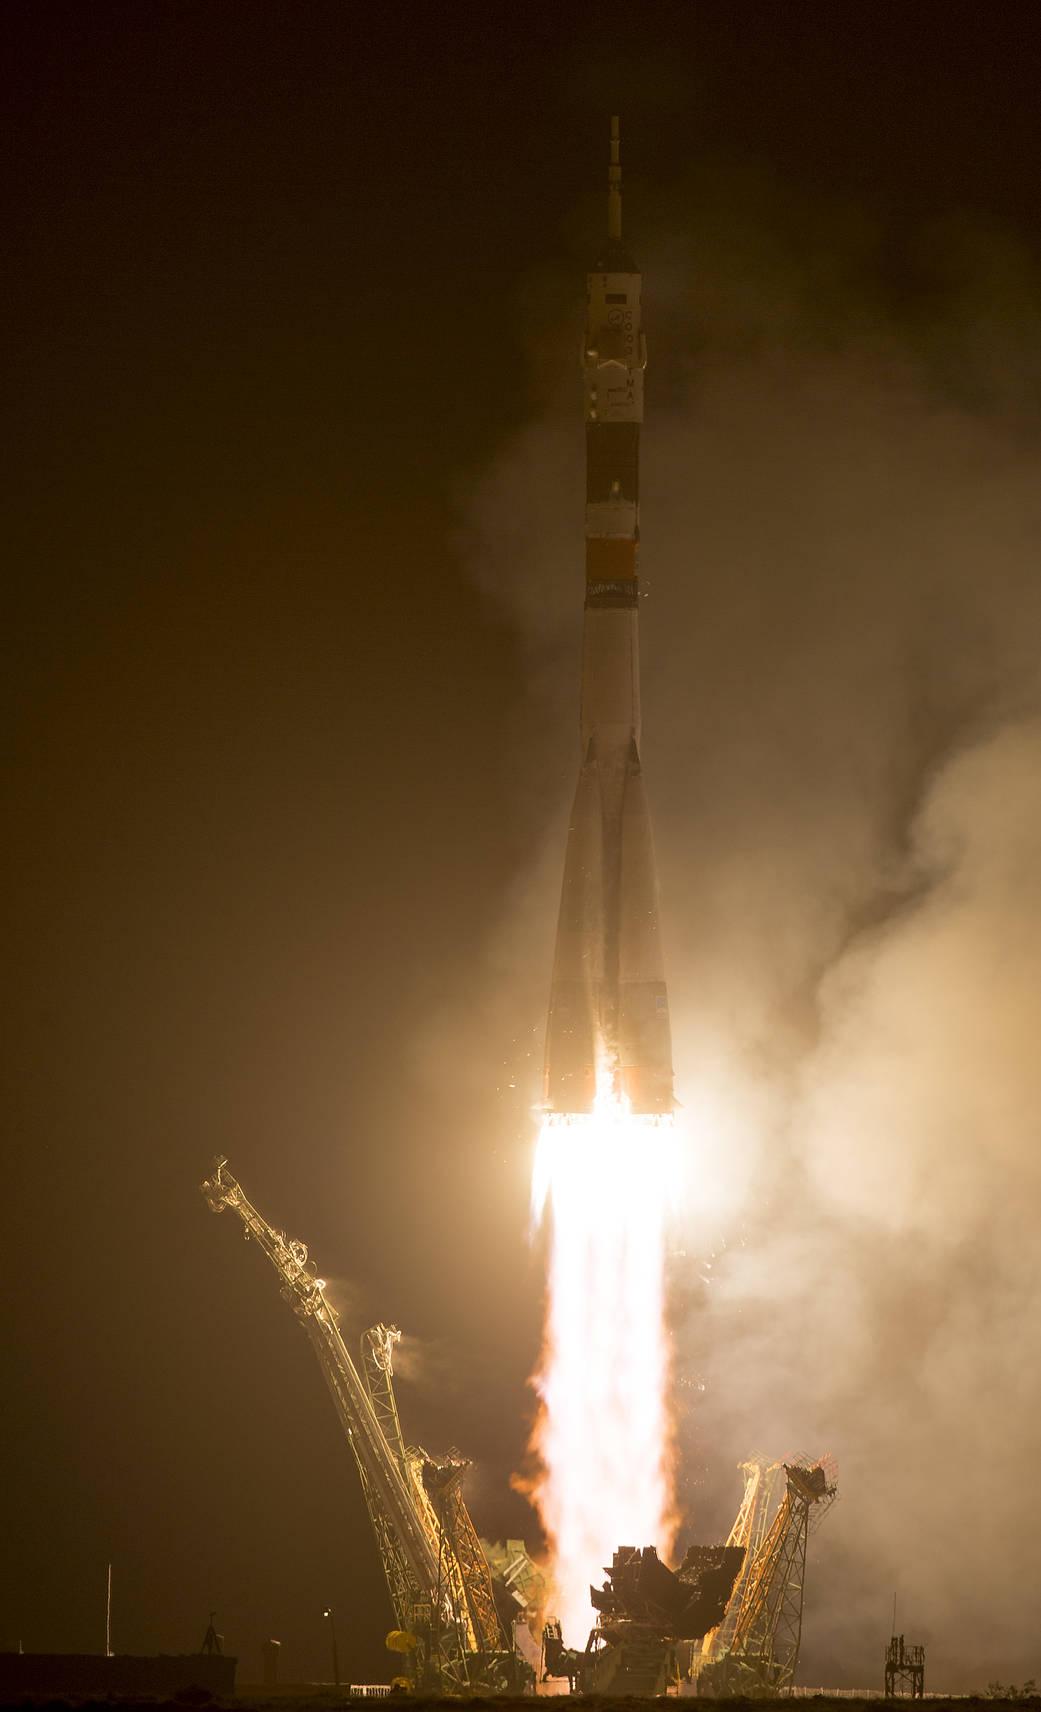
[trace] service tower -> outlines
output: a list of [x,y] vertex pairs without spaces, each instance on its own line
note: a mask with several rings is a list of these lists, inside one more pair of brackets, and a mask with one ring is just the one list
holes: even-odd
[[544,1079],[544,1102],[549,1113],[589,1114],[598,1098],[613,1098],[638,1115],[673,1111],[671,1036],[660,934],[657,878],[651,827],[641,766],[638,634],[639,443],[646,359],[641,310],[641,275],[622,239],[618,119],[611,120],[607,235],[588,279],[587,319],[582,355],[587,457],[585,525],[586,581],[581,678],[581,767],[570,822],[551,991]]

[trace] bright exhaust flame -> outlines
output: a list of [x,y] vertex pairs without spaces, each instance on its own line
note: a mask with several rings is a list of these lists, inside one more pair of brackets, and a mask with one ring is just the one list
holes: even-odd
[[550,1115],[544,1123],[537,1149],[533,1182],[533,1216],[537,1223],[548,1206],[552,1216],[545,1345],[536,1385],[543,1406],[533,1442],[542,1466],[533,1492],[552,1546],[556,1606],[566,1645],[582,1648],[595,1615],[589,1600],[589,1585],[601,1586],[616,1547],[654,1545],[667,1557],[673,1533],[667,1399],[668,1353],[664,1319],[664,1269],[666,1225],[675,1169],[672,1118],[634,1115],[616,1096],[600,1095],[591,1116]]

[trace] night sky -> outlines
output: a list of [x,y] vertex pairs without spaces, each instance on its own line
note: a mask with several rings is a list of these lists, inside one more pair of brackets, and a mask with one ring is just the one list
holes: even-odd
[[[1041,840],[1037,801],[1041,385],[1041,33],[1033,6],[688,3],[682,6],[416,6],[225,4],[17,5],[6,9],[9,486],[3,737],[6,758],[3,1535],[0,1649],[100,1650],[109,1560],[116,1651],[194,1650],[212,1607],[247,1680],[273,1634],[291,1680],[329,1674],[327,1604],[335,1608],[345,1676],[380,1680],[390,1611],[355,1472],[312,1355],[260,1254],[196,1190],[219,1151],[269,1220],[306,1241],[341,1305],[347,1343],[376,1318],[402,1326],[399,1401],[407,1438],[475,1457],[469,1503],[480,1532],[538,1537],[511,1479],[523,1463],[541,1315],[541,1256],[527,1241],[528,1182],[567,803],[575,770],[583,492],[578,342],[585,272],[601,229],[608,115],[622,114],[626,231],[643,266],[650,361],[644,459],[646,758],[661,861],[677,1074],[691,1125],[693,1203],[673,1259],[682,1541],[723,1537],[741,1494],[734,1464],[751,1450],[835,1454],[842,1497],[812,1546],[802,1681],[877,1684],[894,1593],[940,1689],[1041,1673],[1037,1639],[1039,1339]],[[716,1120],[698,1130],[699,1088],[714,1090]]]

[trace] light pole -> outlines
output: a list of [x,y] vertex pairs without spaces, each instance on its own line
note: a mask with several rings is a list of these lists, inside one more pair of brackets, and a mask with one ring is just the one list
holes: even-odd
[[341,1686],[340,1681],[337,1640],[334,1617],[332,1608],[325,1608],[322,1615],[329,1620],[330,1624],[334,1683],[337,1688]]

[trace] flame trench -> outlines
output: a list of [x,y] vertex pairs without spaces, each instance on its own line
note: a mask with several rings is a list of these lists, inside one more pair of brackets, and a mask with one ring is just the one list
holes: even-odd
[[544,1122],[537,1148],[533,1185],[533,1216],[550,1220],[545,1343],[535,1384],[542,1404],[533,1442],[541,1466],[533,1493],[550,1541],[556,1608],[567,1644],[582,1647],[594,1617],[588,1588],[600,1585],[617,1546],[655,1544],[666,1557],[673,1533],[667,1388],[669,1364],[664,1318],[666,1221],[673,1173],[673,1133],[671,1117],[634,1115],[624,1100],[601,1095],[590,1115],[551,1114]]

